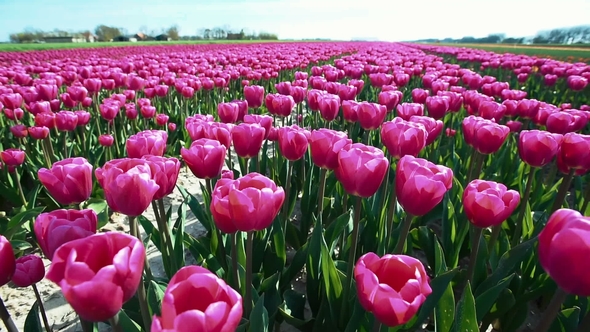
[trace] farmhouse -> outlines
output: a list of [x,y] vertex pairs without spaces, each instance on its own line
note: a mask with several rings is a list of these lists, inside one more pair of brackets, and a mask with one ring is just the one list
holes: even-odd
[[49,37],[44,37],[43,40],[47,43],[82,43],[87,42],[87,39],[82,36],[47,36]]

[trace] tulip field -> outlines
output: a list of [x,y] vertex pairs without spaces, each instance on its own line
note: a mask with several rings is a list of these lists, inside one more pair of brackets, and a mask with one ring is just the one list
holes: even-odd
[[[590,129],[590,65],[526,55],[498,54],[483,50],[405,43],[335,42],[134,46],[0,53],[0,315],[6,331],[60,331],[41,287],[50,283],[59,290],[73,311],[82,331],[151,332],[315,331],[558,332],[590,332],[590,204]],[[36,299],[20,318],[7,289],[28,288]]]

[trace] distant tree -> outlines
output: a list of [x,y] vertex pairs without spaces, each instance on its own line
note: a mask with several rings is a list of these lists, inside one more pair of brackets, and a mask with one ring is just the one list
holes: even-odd
[[115,27],[111,27],[104,25],[100,25],[95,28],[95,34],[98,38],[99,40],[104,41],[109,41],[113,39],[118,36],[122,35],[123,33],[120,28]]
[[166,34],[169,35],[167,36],[173,40],[179,40],[179,29],[177,25],[173,25],[166,30]]

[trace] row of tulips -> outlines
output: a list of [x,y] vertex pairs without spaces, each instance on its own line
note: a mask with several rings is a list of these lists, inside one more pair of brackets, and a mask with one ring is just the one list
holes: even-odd
[[[589,169],[590,137],[585,134],[589,111],[576,97],[574,108],[526,98],[537,90],[510,89],[511,84],[449,63],[404,44],[327,44],[327,51],[314,44],[241,47],[204,54],[158,52],[130,56],[126,59],[33,61],[27,66],[12,61],[4,70],[6,89],[0,96],[14,139],[5,138],[2,159],[7,168],[5,185],[15,208],[1,229],[19,256],[32,249],[30,235],[52,263],[46,277],[59,286],[89,332],[94,322],[108,321],[115,330],[134,331],[144,330],[263,331],[288,323],[305,332],[323,329],[348,331],[415,330],[487,329],[491,325],[503,331],[518,331],[528,315],[530,301],[553,299],[537,329],[572,331],[584,323],[589,308],[583,270],[574,259],[586,252],[583,216],[589,205],[582,178]],[[37,256],[24,255],[15,262],[9,242],[3,240],[4,279],[22,287],[32,286],[44,277]],[[130,235],[113,232],[95,234],[111,210],[129,216]],[[182,162],[202,181],[202,201],[176,184]],[[145,245],[154,245],[161,253],[166,275],[154,275],[145,259]],[[184,231],[187,207],[207,230],[207,236],[197,239]],[[175,221],[162,200],[177,186],[185,198]],[[578,234],[575,250],[560,234],[566,231]],[[294,283],[304,271],[305,294],[294,289]],[[185,266],[185,248],[201,266]],[[151,204],[156,221],[141,216]],[[331,61],[304,71],[308,62]],[[18,281],[23,275],[12,271],[29,271],[28,282]],[[275,56],[288,49],[294,57]],[[10,331],[15,325],[3,314]],[[302,213],[291,218],[297,204]],[[41,194],[37,179],[49,195]],[[77,112],[61,109],[88,108]],[[336,59],[334,55],[356,52]],[[141,238],[140,225],[148,238]],[[156,125],[166,130],[146,129]]]

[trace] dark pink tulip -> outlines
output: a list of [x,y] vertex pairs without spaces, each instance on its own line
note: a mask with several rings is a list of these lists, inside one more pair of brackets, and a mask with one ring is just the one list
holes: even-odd
[[287,82],[282,82],[275,84],[275,88],[279,94],[284,95],[291,95],[291,88],[292,90],[291,82],[285,81]]
[[23,138],[28,136],[28,130],[26,126],[21,124],[17,124],[17,125],[12,126],[11,125],[10,130],[14,137],[19,138]]
[[340,107],[340,99],[338,95],[330,94],[323,94],[318,96],[318,100],[319,110],[321,115],[324,120],[329,122],[334,120],[338,115]]
[[307,99],[309,108],[313,111],[319,111],[319,99],[321,95],[326,94],[326,92],[322,90],[319,90],[313,89],[309,91],[308,90]]
[[397,107],[397,106],[403,97],[403,93],[399,91],[395,90],[396,91],[389,90],[391,91],[384,91],[380,92],[378,96],[378,100],[379,104],[384,105],[386,108],[388,112],[390,112]]
[[364,102],[360,102],[357,108],[358,121],[361,127],[365,130],[373,130],[379,128],[383,122],[387,114],[387,110],[385,106],[374,103]]
[[289,126],[280,128],[278,134],[278,138],[279,148],[281,153],[287,160],[294,161],[301,159],[304,156],[308,146],[308,138],[311,134],[306,130],[301,128],[295,125]]
[[0,152],[0,158],[5,165],[14,167],[22,165],[24,163],[26,155],[25,152],[19,149],[14,148],[10,148]]
[[395,179],[396,193],[399,202],[406,212],[415,216],[422,216],[428,213],[437,205],[441,202],[446,192],[451,189],[453,181],[453,173],[451,169],[447,167],[435,164],[427,160],[407,155],[399,160]]
[[221,122],[226,123],[233,123],[237,121],[239,114],[239,105],[236,103],[228,102],[230,103],[219,103],[217,107],[217,112]]
[[53,164],[50,170],[42,167],[38,172],[39,181],[44,185],[47,190],[56,201],[62,205],[66,205],[77,204],[85,201],[90,197],[92,190],[92,173],[93,167],[84,157],[76,157],[62,160]]
[[521,130],[523,125],[522,122],[516,121],[508,121],[506,124],[507,127],[509,127],[511,132],[517,133]]
[[411,122],[419,123],[423,125],[428,133],[426,143],[427,146],[433,143],[439,136],[442,132],[444,125],[441,120],[436,120],[430,117],[422,116],[411,116],[409,120]]
[[235,180],[227,179],[222,179],[218,180],[212,195],[210,207],[211,212],[216,225],[223,233],[234,233],[238,231],[250,232],[251,231],[260,231],[270,226],[280,210],[285,199],[285,194],[283,188],[276,185],[274,181],[258,173],[250,173]]
[[164,127],[168,123],[169,117],[168,115],[164,114],[157,114],[155,118],[157,126]]
[[293,99],[296,104],[299,104],[305,100],[307,92],[307,90],[305,87],[297,86],[292,86],[291,91],[291,95]]
[[45,276],[45,267],[43,262],[41,258],[36,255],[30,254],[18,258],[15,262],[16,266],[15,272],[12,278],[12,282],[18,287],[28,287],[41,281]]
[[99,136],[98,140],[100,145],[105,147],[109,147],[113,145],[114,141],[114,137],[112,135],[108,134],[103,134]]
[[396,116],[392,121],[384,122],[381,128],[381,136],[383,144],[387,147],[387,152],[392,156],[397,159],[407,155],[417,156],[426,145],[428,134],[423,124],[419,123],[406,121]]
[[35,126],[33,127],[29,127],[28,130],[30,136],[35,139],[40,140],[47,138],[49,135],[49,128],[48,128],[44,126]]
[[348,194],[365,198],[373,196],[376,193],[384,179],[385,175],[389,168],[389,163],[382,150],[360,143],[345,145],[338,154],[338,166],[334,171],[337,179],[342,185]]
[[13,276],[16,268],[15,255],[14,251],[8,239],[2,235],[0,235],[0,286],[7,284]]
[[422,104],[416,103],[402,103],[397,106],[397,116],[407,121],[413,116],[423,116],[424,114],[424,107]]
[[225,159],[227,151],[226,147],[219,142],[219,141],[206,138],[200,138],[202,139],[195,140],[188,149],[184,148],[181,148],[181,156],[192,172],[197,178],[204,179],[211,179],[220,175]]
[[250,158],[258,156],[263,143],[266,131],[262,126],[256,123],[243,123],[234,127],[232,133],[232,140],[237,155],[244,158]]
[[55,120],[56,126],[58,130],[63,131],[72,131],[76,129],[78,121],[78,117],[74,112],[70,111],[61,111],[57,113],[56,112]]
[[290,115],[295,105],[294,99],[290,95],[272,94],[267,94],[265,101],[265,105],[270,113],[274,115],[279,116],[286,117]]
[[57,250],[46,277],[60,286],[65,298],[80,317],[88,321],[97,322],[108,320],[117,314],[122,308],[123,304],[129,300],[136,292],[140,283],[145,259],[145,248],[141,241],[135,237],[117,232],[107,232],[68,242]]
[[154,180],[159,187],[158,191],[154,195],[153,200],[161,199],[172,193],[176,185],[180,169],[180,161],[176,158],[169,158],[158,156],[145,156],[141,159],[148,160]]
[[20,94],[16,93],[7,93],[9,94],[4,94],[0,95],[0,102],[2,102],[3,103],[5,108],[12,109],[20,108],[22,106],[23,102],[23,98]]
[[242,299],[239,293],[226,284],[223,280],[203,267],[193,265],[181,268],[171,279],[165,292],[162,303],[162,313],[160,317],[154,316],[151,327],[151,332],[163,332],[182,331],[188,326],[195,331],[220,332],[226,332],[235,331],[240,323],[243,312]]
[[450,98],[444,96],[440,96],[436,95],[437,96],[428,96],[425,103],[428,111],[428,115],[433,118],[438,120],[443,118],[449,110],[450,104]]
[[353,100],[356,98],[357,92],[357,87],[350,85],[340,84],[342,85],[339,85],[338,91],[337,93],[341,100]]
[[427,101],[426,100],[430,93],[429,90],[422,89],[418,88],[412,90],[411,94],[413,103],[423,104]]
[[262,126],[265,130],[265,139],[268,138],[269,133],[271,128],[273,124],[273,119],[271,116],[265,115],[249,114],[244,117],[244,118],[243,122],[248,123],[256,123]]
[[313,130],[311,133],[309,140],[311,156],[313,162],[316,166],[330,170],[334,170],[339,166],[338,161],[338,153],[348,145],[352,144],[352,140],[348,138],[346,133],[324,128]]
[[130,158],[140,158],[148,155],[163,156],[166,149],[166,142],[168,138],[168,134],[164,131],[160,130],[145,130],[129,137],[126,142],[126,147],[127,153]]
[[70,210],[60,209],[49,212],[43,213],[36,217],[33,229],[37,242],[44,254],[48,259],[52,260],[55,252],[61,245],[74,240],[84,238],[97,233],[98,218],[97,214],[91,209],[77,210],[72,209]]
[[264,99],[264,87],[256,85],[249,85],[244,87],[244,97],[248,103],[249,108],[258,108],[262,106]]
[[122,158],[124,159],[114,159],[106,162],[102,168],[97,168],[95,174],[99,184],[104,190],[106,200],[109,206],[112,210],[132,217],[141,215],[147,208],[160,188],[154,179],[155,174],[151,172],[150,162],[142,159]]
[[567,78],[567,83],[569,88],[574,91],[581,91],[585,89],[588,84],[588,79],[585,78],[581,76],[576,75],[572,75]]
[[75,116],[76,114],[77,120],[77,126],[82,127],[80,126],[85,126],[89,123],[91,118],[91,114],[89,112],[81,110],[76,110],[78,111],[74,111]]

